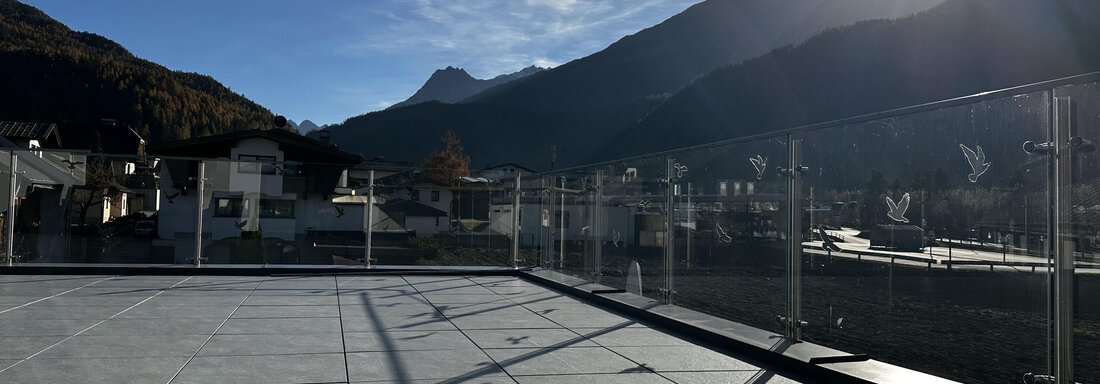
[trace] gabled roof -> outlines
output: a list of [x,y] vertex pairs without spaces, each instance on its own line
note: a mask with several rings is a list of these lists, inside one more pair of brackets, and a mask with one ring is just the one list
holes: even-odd
[[504,163],[487,167],[486,170],[496,170],[503,167],[510,166],[518,170],[527,172],[532,173],[536,173],[536,171],[518,164],[510,162]]
[[7,138],[13,138],[35,140],[48,141],[52,137],[58,147],[61,146],[60,134],[57,130],[57,125],[53,123],[37,123],[9,121],[0,121],[0,136]]
[[406,217],[444,217],[449,215],[446,212],[417,202],[404,199],[397,198],[391,199],[385,204],[379,207],[382,210],[388,215],[392,216],[396,213],[401,213]]
[[287,161],[291,161],[353,165],[361,162],[361,156],[340,150],[336,147],[311,138],[287,131],[286,130],[246,130],[157,144],[146,149],[148,153],[154,155],[200,157],[215,158],[228,156],[236,143],[244,139],[259,138],[270,140],[278,143]]

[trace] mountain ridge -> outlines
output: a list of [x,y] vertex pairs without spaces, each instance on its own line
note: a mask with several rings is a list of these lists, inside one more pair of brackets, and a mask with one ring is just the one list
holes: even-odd
[[172,70],[153,62],[136,57],[122,45],[94,33],[74,31],[36,8],[11,0],[0,0],[0,68],[0,118],[10,120],[65,122],[95,122],[102,118],[111,118],[135,128],[144,137],[152,142],[182,139],[243,129],[268,129],[273,116],[270,111],[226,87],[208,75]]
[[496,76],[490,79],[477,79],[470,75],[462,68],[450,66],[435,71],[428,79],[414,94],[404,101],[387,108],[392,109],[432,101],[437,101],[447,103],[455,103],[488,89],[544,71],[546,69],[532,65],[516,72]]

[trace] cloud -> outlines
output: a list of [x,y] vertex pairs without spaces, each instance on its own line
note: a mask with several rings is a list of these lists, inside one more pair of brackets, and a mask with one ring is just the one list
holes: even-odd
[[532,65],[546,66],[557,65],[600,50],[621,37],[624,30],[635,31],[651,26],[681,11],[700,0],[404,0],[387,0],[373,3],[366,11],[382,22],[365,28],[359,36],[339,48],[340,54],[356,56],[401,55],[420,55],[440,61],[437,65],[456,65],[465,67],[476,77],[490,77]]

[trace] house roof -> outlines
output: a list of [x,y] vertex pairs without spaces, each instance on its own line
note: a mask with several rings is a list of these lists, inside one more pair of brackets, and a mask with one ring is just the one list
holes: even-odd
[[52,137],[58,147],[60,147],[61,143],[59,132],[57,130],[57,125],[53,123],[40,123],[7,121],[0,121],[0,136],[7,138],[13,138],[37,140],[48,140]]
[[497,169],[509,166],[516,168],[518,170],[532,173],[536,173],[536,171],[518,164],[509,162],[508,163],[504,163],[487,167],[486,170],[497,170]]
[[215,158],[228,156],[238,141],[253,138],[260,138],[277,142],[284,153],[284,160],[291,161],[352,165],[361,163],[361,156],[340,150],[336,147],[308,137],[284,130],[245,130],[157,144],[147,148],[147,153],[155,155],[200,157]]
[[398,199],[391,199],[385,204],[379,207],[388,215],[392,216],[396,213],[401,213],[408,217],[437,217],[448,216],[447,212],[413,201],[404,199],[396,198]]

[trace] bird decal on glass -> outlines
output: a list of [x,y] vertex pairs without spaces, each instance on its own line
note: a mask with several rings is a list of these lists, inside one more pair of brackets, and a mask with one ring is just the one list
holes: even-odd
[[638,206],[644,213],[648,209],[651,204],[651,201],[647,200],[642,200],[638,202]]
[[889,209],[887,214],[889,218],[897,222],[905,223],[909,223],[909,219],[904,216],[910,204],[911,198],[909,193],[905,193],[900,200],[896,204],[888,195],[886,198],[886,202]]
[[972,172],[968,176],[969,181],[973,183],[977,182],[978,178],[990,168],[990,163],[986,162],[986,156],[983,150],[980,146],[975,146],[976,152],[963,144],[959,144],[971,168]]
[[749,158],[750,162],[752,163],[757,172],[757,180],[761,180],[767,167],[768,158],[761,155],[757,155],[757,156],[753,158]]
[[84,162],[80,161],[73,161],[68,159],[64,159],[60,162],[67,164],[69,169],[70,170],[74,170],[78,166],[84,164]]
[[339,205],[333,204],[333,208],[334,208],[336,213],[336,217],[341,217],[345,215],[345,211],[344,208],[340,207]]
[[716,233],[720,242],[725,243],[732,243],[732,237],[727,234],[724,228],[720,224],[716,223],[715,225],[716,229]]
[[675,163],[674,162],[673,167],[676,173],[676,178],[680,178],[684,176],[682,175],[688,171],[688,167],[679,163]]
[[247,225],[248,221],[247,219],[245,220],[240,220],[234,219],[234,227],[239,230],[243,230],[246,225]]
[[171,193],[166,192],[166,191],[162,192],[168,203],[173,204],[174,204],[174,199],[180,195],[180,191],[176,190],[175,192]]

